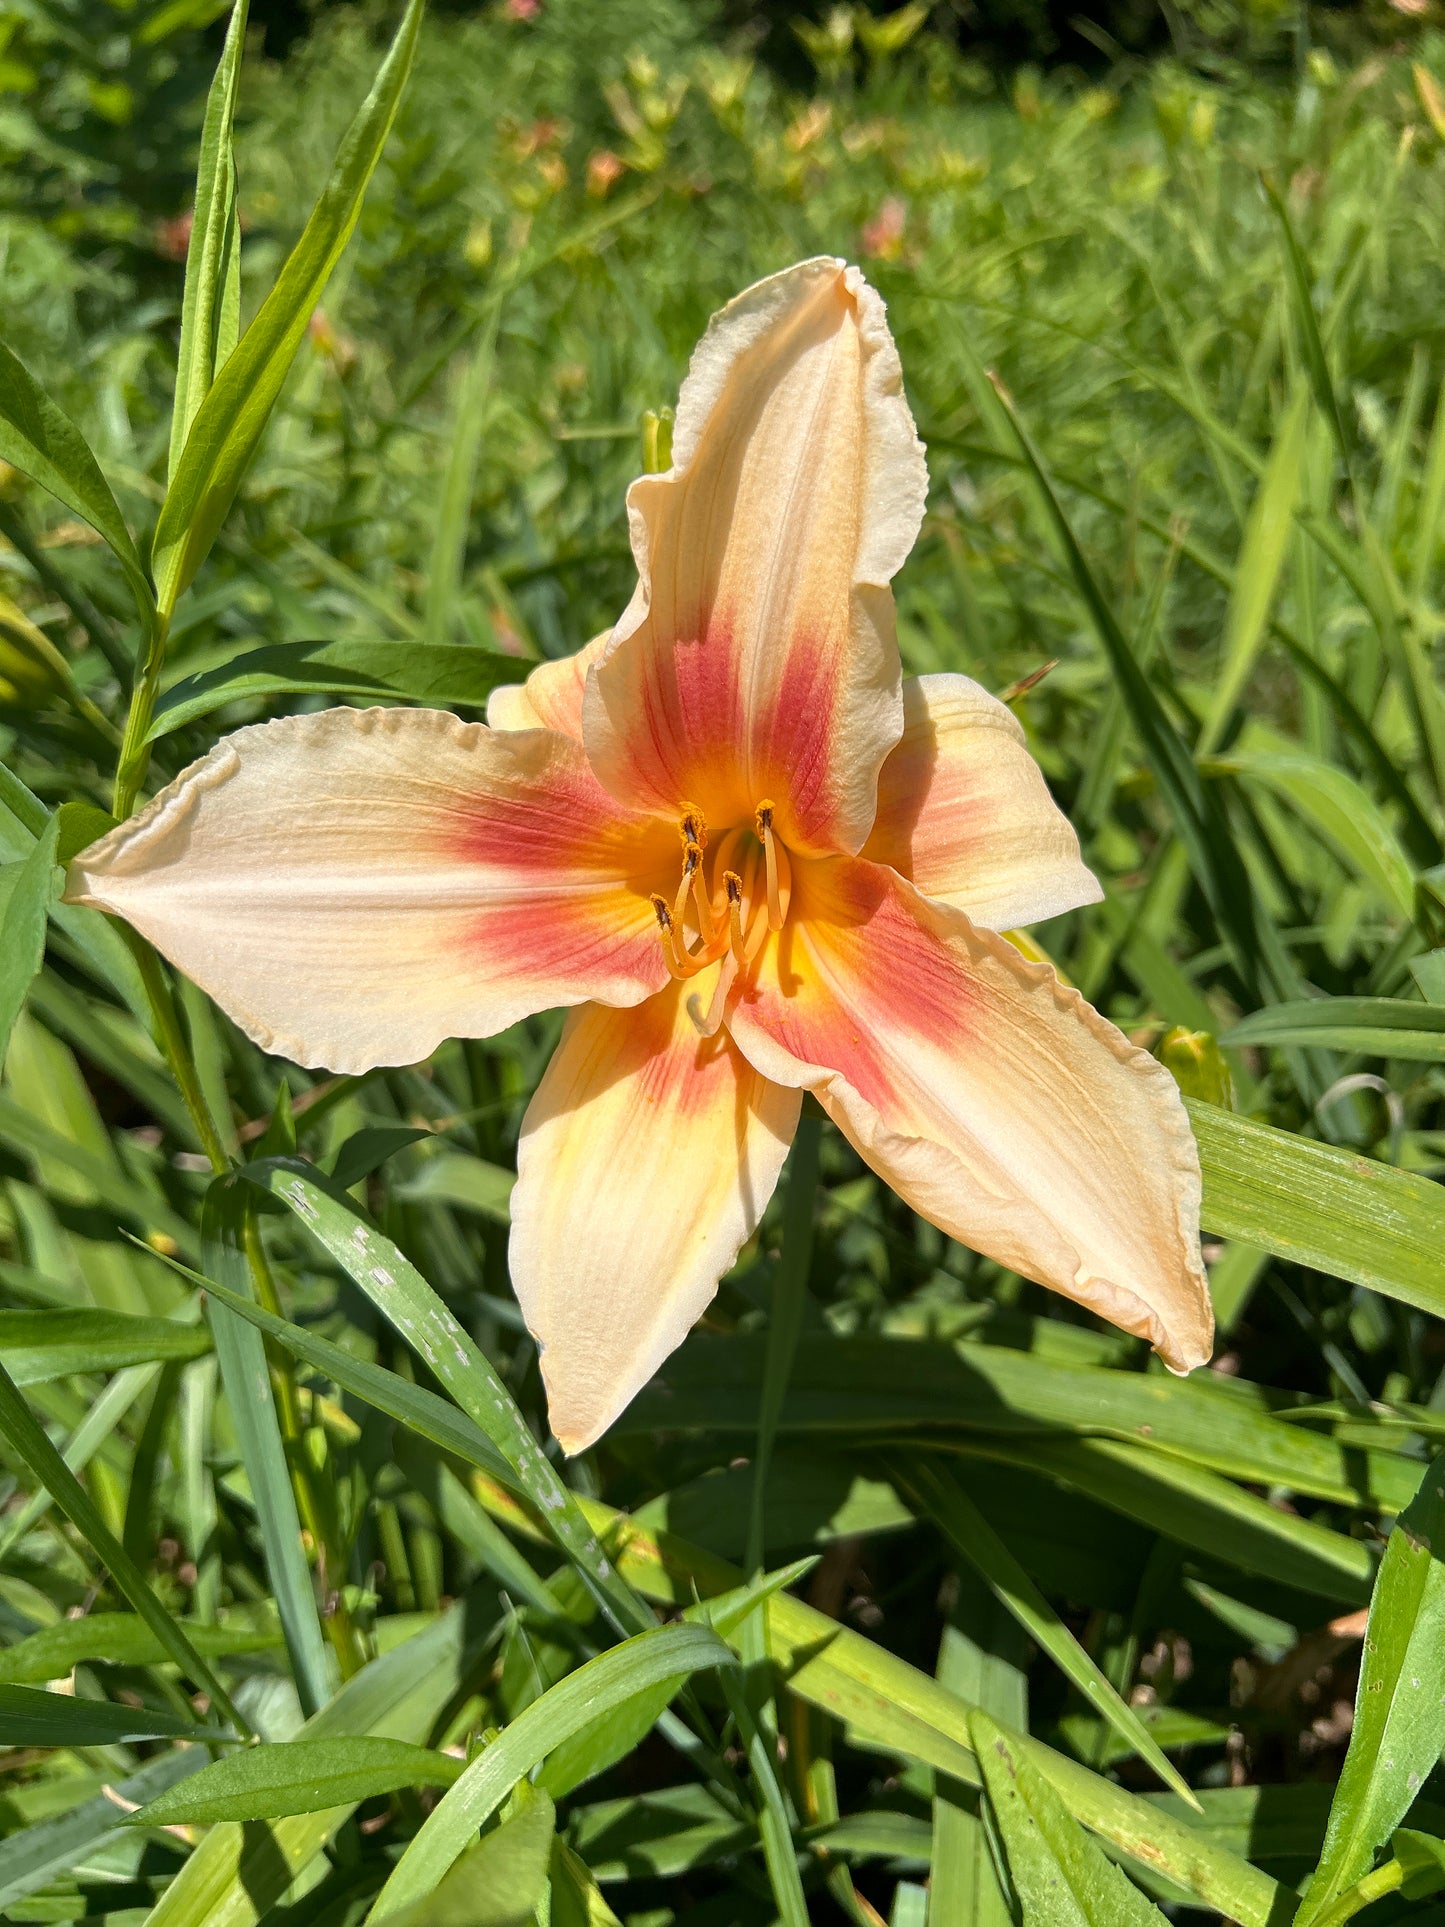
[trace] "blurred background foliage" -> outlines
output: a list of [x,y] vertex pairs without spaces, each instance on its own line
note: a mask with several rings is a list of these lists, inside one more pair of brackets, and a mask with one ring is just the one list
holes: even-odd
[[[1317,993],[1445,999],[1445,734],[1438,711],[1445,478],[1445,52],[1436,0],[1340,7],[1206,0],[1076,10],[957,1],[898,10],[649,0],[514,0],[433,14],[388,152],[237,506],[174,627],[168,679],[198,676],[263,643],[380,636],[557,656],[611,623],[631,590],[621,496],[709,313],[754,277],[818,250],[859,258],[886,297],[932,471],[928,522],[897,589],[906,668],[963,670],[1003,693],[1050,667],[1015,706],[1109,896],[1040,934],[1061,968],[1200,1095],[1432,1177],[1445,1170],[1445,1073],[1362,1045],[1210,1044],[1259,1007]],[[1160,1452],[1054,1458],[1018,1431],[1150,1433],[1118,1386],[1164,1400],[1137,1346],[920,1225],[827,1133],[798,1402],[784,1409],[770,1557],[825,1544],[814,1602],[960,1686],[991,1665],[995,1708],[1136,1788],[1154,1782],[876,1472],[884,1447],[946,1437],[968,1489],[1089,1650],[1211,1797],[1212,1834],[1289,1880],[1312,1863],[1346,1740],[1376,1525],[1412,1492],[1445,1407],[1441,1328],[1395,1299],[1237,1244],[1211,1243],[1222,1360]],[[164,475],[195,137],[220,38],[211,0],[30,0],[0,7],[0,334],[82,425],[136,527],[152,518]],[[61,936],[10,1052],[0,1129],[0,1275],[9,1305],[173,1312],[184,1288],[114,1227],[195,1218],[198,1150],[149,1040]],[[187,992],[186,1013],[208,1091],[233,1144],[332,1158],[360,1132],[393,1131],[360,1180],[373,1211],[482,1342],[528,1413],[541,1414],[538,1370],[505,1282],[506,1189],[519,1118],[555,1031],[545,1020],[415,1069],[331,1085],[268,1060]],[[524,1595],[471,1484],[316,1381],[301,1401],[317,1547],[364,1642],[492,1576],[502,1667],[446,1731],[511,1717],[569,1664],[587,1605],[555,1566],[568,1636]],[[19,475],[0,479],[0,754],[41,799],[105,802],[135,617],[105,549]],[[172,1359],[113,1398],[86,1480],[171,1611],[269,1626],[255,1515],[210,1360]],[[778,1206],[695,1341],[571,1480],[738,1557]],[[243,83],[237,162],[248,312],[292,244],[392,22],[376,7],[258,8]],[[599,1797],[570,1835],[645,1920],[761,1918],[766,1888],[717,1809],[680,1807],[697,1854],[669,1860]],[[23,1467],[12,1465],[0,1632],[11,1645],[94,1601],[103,1582],[72,1535],[24,1507]],[[907,1922],[929,1852],[930,1774],[855,1752],[838,1763],[845,1812],[866,1799],[912,1825],[857,1848],[859,1890]],[[1110,658],[1109,621],[1126,637],[1227,826],[1243,885],[1189,849]],[[415,1368],[364,1302],[297,1234],[270,1231],[287,1312],[405,1376]],[[180,1848],[158,1842],[94,1876],[129,1921],[166,1885]],[[156,782],[269,705],[243,698],[157,743]],[[31,1393],[55,1436],[75,1439],[101,1379],[38,1375]],[[294,1731],[295,1692],[270,1660],[236,1662],[258,1724]],[[1038,1368],[989,1397],[950,1377],[953,1341]],[[1081,547],[1076,556],[1051,516],[987,371],[1032,433]],[[65,1920],[96,1897],[82,1872],[11,1917]],[[879,1337],[926,1345],[936,1378],[878,1373]],[[0,1804],[13,1825],[65,1806],[44,1772]],[[656,1741],[603,1794],[666,1783],[671,1758]],[[1310,1444],[1254,1460],[1222,1413]],[[326,1873],[326,1921],[358,1918],[345,1855]],[[694,1430],[659,1431],[686,1404]]]

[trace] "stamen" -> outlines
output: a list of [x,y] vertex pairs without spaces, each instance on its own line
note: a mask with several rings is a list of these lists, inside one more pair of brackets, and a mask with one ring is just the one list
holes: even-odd
[[708,836],[706,818],[701,809],[693,803],[684,804],[684,812],[678,829],[685,847],[695,843],[700,851],[706,847]]
[[[672,918],[678,927],[683,924],[687,900],[700,868],[702,856],[701,846],[695,842],[689,842],[685,847],[682,879],[672,907]],[[703,931],[704,937],[709,933]]]
[[688,974],[679,965],[677,958],[677,948],[672,914],[664,897],[654,892],[649,899],[656,915],[664,958],[669,972],[675,979],[684,980]]
[[732,953],[740,964],[745,961],[745,948],[741,912],[743,893],[742,879],[736,871],[726,871],[723,879],[728,905]]
[[785,915],[779,892],[778,853],[772,829],[773,816],[775,805],[771,799],[763,799],[756,808],[755,821],[757,835],[763,846],[766,860],[766,880],[769,928],[775,932],[782,928]]

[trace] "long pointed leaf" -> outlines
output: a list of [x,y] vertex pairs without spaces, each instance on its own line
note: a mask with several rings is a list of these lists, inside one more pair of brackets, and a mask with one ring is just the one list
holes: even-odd
[[355,226],[365,192],[388,137],[414,55],[425,0],[408,0],[406,12],[374,85],[339,148],[332,175],[276,283],[197,410],[159,518],[152,546],[160,608],[167,618],[209,550],[231,506],[320,296]]

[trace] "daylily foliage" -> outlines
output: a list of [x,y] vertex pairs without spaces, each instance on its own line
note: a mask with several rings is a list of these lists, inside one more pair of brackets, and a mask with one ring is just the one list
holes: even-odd
[[1101,896],[1008,708],[962,675],[902,680],[890,586],[922,524],[928,476],[881,301],[855,268],[824,257],[759,282],[713,318],[680,393],[670,471],[634,482],[627,501],[638,588],[614,630],[493,697],[485,727],[427,710],[335,709],[239,730],[73,864],[67,896],[125,917],[267,1049],[336,1072],[417,1061],[448,1036],[488,1036],[541,1009],[572,1007],[561,1043],[523,1121],[511,1243],[513,1285],[542,1352],[553,1430],[569,1452],[594,1441],[683,1338],[759,1221],[786,1156],[806,1090],[908,1204],[952,1236],[1145,1336],[1179,1372],[1208,1358],[1213,1328],[1198,1243],[1200,1168],[1173,1079],[1054,975],[998,934]]

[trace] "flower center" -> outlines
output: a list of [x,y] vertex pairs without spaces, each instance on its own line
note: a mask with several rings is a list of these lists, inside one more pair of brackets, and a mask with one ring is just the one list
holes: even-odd
[[683,847],[682,876],[671,902],[661,894],[651,896],[665,960],[672,977],[684,982],[721,961],[722,967],[711,1011],[702,1015],[699,998],[689,999],[689,1010],[704,1035],[712,1035],[720,1024],[726,999],[739,974],[751,973],[770,934],[783,928],[791,895],[791,869],[786,851],[773,831],[774,802],[765,798],[758,803],[751,825],[735,825],[723,835],[709,859],[707,822],[701,809],[688,804],[678,825]]

